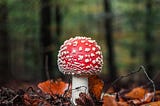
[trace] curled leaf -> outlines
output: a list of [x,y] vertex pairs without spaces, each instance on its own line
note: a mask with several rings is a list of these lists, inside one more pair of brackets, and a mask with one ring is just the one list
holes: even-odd
[[115,99],[115,96],[110,95],[106,94],[105,94],[103,98],[103,106],[118,106],[118,105]]
[[103,99],[103,106],[128,106],[130,105],[126,102],[121,99],[123,98],[118,98],[121,100],[118,101],[116,100],[116,96],[118,95],[114,94],[110,95],[111,94],[105,93]]
[[135,103],[133,104],[138,105],[151,102],[152,99],[154,95],[153,93],[148,92],[148,90],[146,90],[143,88],[138,87],[136,88],[135,88],[124,96],[130,99],[128,102],[131,103]]
[[160,101],[155,101],[157,102],[153,102],[142,105],[140,106],[160,106]]
[[145,98],[145,94],[149,93],[148,92],[148,91],[140,87],[137,87],[135,88],[125,95],[125,97],[133,99],[140,99],[138,100],[143,99]]
[[104,84],[104,83],[98,76],[94,75],[95,76],[90,76],[89,79],[89,90],[90,94],[91,94],[95,97],[96,97],[97,100],[101,100],[100,99],[102,92],[102,91]]
[[38,84],[38,88],[39,88],[45,93],[52,94],[50,95],[56,94],[60,95],[64,94],[65,90],[69,89],[68,88],[68,85],[70,84],[63,82],[63,81],[59,79],[59,80],[54,81],[52,80],[48,80],[44,82],[42,82]]

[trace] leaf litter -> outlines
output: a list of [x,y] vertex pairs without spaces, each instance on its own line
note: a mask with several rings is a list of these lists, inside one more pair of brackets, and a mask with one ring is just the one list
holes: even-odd
[[[130,73],[126,75],[118,77],[105,92],[103,90],[105,83],[97,76],[90,76],[89,79],[89,92],[88,94],[84,93],[80,93],[78,99],[76,99],[77,106],[160,106],[160,90],[156,89],[154,83],[149,77],[146,72],[143,66],[141,66],[138,70]],[[70,82],[68,83],[65,82],[60,79],[56,79],[58,80],[49,80],[42,82],[41,82],[36,86],[39,88],[30,87],[23,89],[14,90],[14,89],[3,87],[0,88],[0,106],[52,106],[69,106],[73,105],[72,101],[71,100],[71,91],[72,91]],[[113,87],[117,85],[115,84],[123,78],[128,77],[142,70],[144,72],[147,78],[153,86],[151,87],[146,88],[142,86],[138,86],[131,89],[122,89],[118,91]],[[152,90],[149,89],[152,88]]]

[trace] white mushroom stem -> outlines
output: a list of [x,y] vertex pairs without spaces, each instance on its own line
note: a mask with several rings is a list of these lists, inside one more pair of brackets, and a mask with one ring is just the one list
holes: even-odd
[[76,105],[76,104],[75,100],[80,97],[79,96],[79,95],[81,92],[88,93],[88,78],[80,77],[72,76],[72,100],[75,105]]

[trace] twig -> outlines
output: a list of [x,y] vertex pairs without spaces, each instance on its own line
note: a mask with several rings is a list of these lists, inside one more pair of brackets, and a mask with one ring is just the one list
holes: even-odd
[[69,84],[67,90],[68,92],[71,86],[71,77],[68,76],[69,82]]
[[[76,92],[82,88],[85,88],[85,92],[86,94],[87,87],[85,86],[80,86],[78,87],[74,88],[76,89],[71,89],[73,90],[71,91],[76,90]],[[73,106],[76,106],[75,102],[74,104],[72,97],[71,100],[71,102]]]
[[35,92],[33,88],[34,87],[28,87],[26,91],[27,92],[31,92],[29,91],[34,92]]
[[20,95],[16,95],[9,101],[7,102],[13,104],[14,100]]
[[156,91],[154,82],[148,75],[144,67],[144,66],[141,65],[138,70],[134,71],[131,72],[125,75],[123,75],[116,79],[111,85],[113,87],[117,82],[126,77],[128,77],[132,75],[141,71],[142,70],[147,78],[150,82],[152,84],[153,90],[153,94],[154,92],[152,100],[153,102],[155,99],[155,95]]
[[134,74],[139,72],[140,70],[141,72],[141,65],[140,67],[137,71],[133,71],[125,75],[123,75],[116,79],[111,85],[112,86],[116,84],[117,82],[126,77],[128,77]]
[[153,93],[154,91],[152,100],[154,103],[155,97],[155,95],[156,91],[154,82],[148,75],[144,67],[145,66],[141,66],[141,68],[145,74],[147,78],[152,84],[153,88]]
[[71,84],[71,79],[68,75],[67,77],[69,77],[66,79],[69,79],[68,84],[67,91],[66,89],[62,97],[64,97],[69,90],[70,90]]

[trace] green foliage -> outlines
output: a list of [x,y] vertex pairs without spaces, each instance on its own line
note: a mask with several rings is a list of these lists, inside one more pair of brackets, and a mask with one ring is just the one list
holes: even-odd
[[[160,21],[159,23],[160,13],[158,12],[159,8],[159,4],[155,3],[156,1],[153,0],[151,6],[152,4],[151,19],[151,26],[147,26],[151,32],[151,36],[153,37],[154,41],[153,45],[148,42],[145,42],[145,38],[146,18],[147,18],[146,13],[147,13],[146,8],[146,0],[113,0],[112,5],[115,16],[115,22],[114,27],[118,27],[119,28],[117,32],[115,29],[115,36],[121,36],[121,39],[116,39],[117,44],[116,45],[117,48],[121,48],[120,51],[122,51],[127,50],[131,52],[125,53],[125,59],[126,61],[129,55],[133,58],[130,58],[133,63],[136,64],[144,64],[143,61],[144,60],[143,57],[144,50],[147,49],[151,50],[158,49],[155,45],[157,45],[159,41],[157,38],[158,34],[157,32],[159,27]],[[153,57],[152,61],[153,63],[154,64],[158,64],[153,61],[155,61],[154,57],[157,57],[157,52],[152,51]],[[123,56],[123,59],[117,58],[117,61],[124,61],[123,64],[129,64],[129,62],[125,62]],[[117,57],[122,56],[123,52],[122,52],[119,54],[118,54],[118,50],[117,52],[116,52],[118,55]],[[121,70],[125,70],[124,66]],[[158,65],[154,65],[156,68]],[[157,44],[154,43],[157,42]],[[120,33],[118,32],[121,31]]]
[[39,27],[40,23],[39,18],[39,3],[38,1],[14,0],[8,0],[8,12],[9,10],[8,19],[8,23],[9,33],[12,45],[11,46],[11,50],[12,52],[11,57],[12,67],[15,74],[18,73],[21,75],[19,76],[23,78],[21,79],[30,79],[32,75],[35,75],[35,79],[36,78],[40,77],[40,74],[36,74],[39,72],[40,68],[40,55],[39,32]]
[[[160,31],[159,33],[160,23],[160,6],[158,0],[153,0],[152,19],[152,26],[150,27],[152,30],[152,35],[155,40],[153,45],[147,44],[144,41],[144,36],[146,13],[146,0],[110,0],[112,4],[113,26],[113,30],[115,43],[116,57],[116,61],[118,70],[125,70],[132,65],[136,66],[142,64],[144,48],[148,47],[150,48],[154,47],[153,49],[154,55],[152,60],[158,70],[160,68],[159,61],[160,59],[158,58],[159,54],[159,37]],[[16,70],[23,70],[22,73],[28,72],[27,75],[23,75],[23,77],[27,76],[28,80],[33,73],[37,77],[41,76],[36,74],[41,68],[40,55],[40,43],[39,39],[40,35],[40,0],[7,0],[8,10],[9,14],[8,15],[8,24],[9,34],[11,38],[11,53],[12,67]],[[51,0],[52,14],[52,23],[51,30],[53,37],[56,33],[55,10],[55,6],[59,4],[62,14],[62,32],[60,38],[61,43],[65,40],[71,37],[79,35],[84,36],[89,36],[96,40],[102,48],[105,62],[104,66],[103,73],[107,73],[108,68],[107,67],[107,59],[106,61],[107,52],[105,43],[106,41],[104,35],[104,20],[107,16],[104,12],[104,7],[103,0]],[[6,2],[6,0],[0,0],[0,4]],[[55,57],[57,52],[53,54]]]

